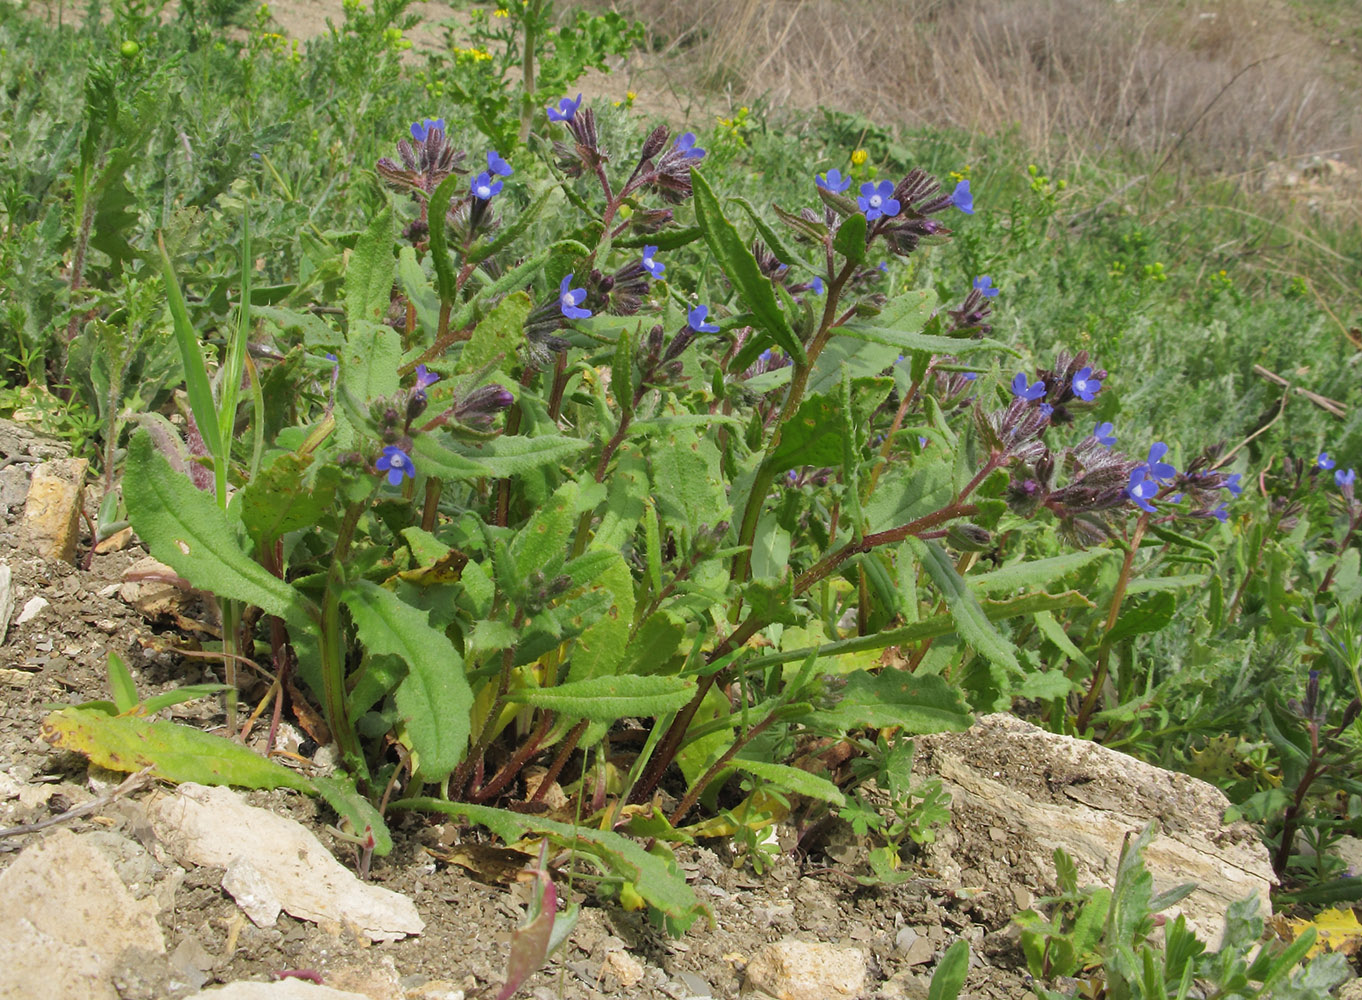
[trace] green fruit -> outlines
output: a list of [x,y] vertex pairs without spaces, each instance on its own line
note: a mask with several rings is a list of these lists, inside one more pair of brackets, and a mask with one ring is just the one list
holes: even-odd
[[140,51],[140,47],[139,43],[133,40],[128,40],[123,42],[120,48],[120,54],[126,58],[132,58],[137,56]]

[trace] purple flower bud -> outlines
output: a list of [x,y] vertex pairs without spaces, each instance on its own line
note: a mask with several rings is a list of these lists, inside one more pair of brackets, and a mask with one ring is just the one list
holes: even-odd
[[477,426],[486,426],[490,424],[495,415],[508,408],[514,403],[514,396],[509,390],[498,384],[488,384],[472,391],[461,399],[455,407],[455,418],[465,424]]
[[655,156],[665,145],[670,133],[667,127],[659,124],[649,135],[645,141],[641,151],[641,160],[645,161]]

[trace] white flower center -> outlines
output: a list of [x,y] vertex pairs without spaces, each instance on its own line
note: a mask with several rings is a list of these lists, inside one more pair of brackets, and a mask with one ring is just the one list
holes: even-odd
[[880,207],[883,198],[878,194],[874,194],[867,200],[872,207],[876,208]]

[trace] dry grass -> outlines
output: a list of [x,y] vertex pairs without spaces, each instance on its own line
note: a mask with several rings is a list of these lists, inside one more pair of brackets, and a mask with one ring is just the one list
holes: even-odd
[[615,6],[647,23],[661,48],[694,85],[730,90],[738,101],[764,100],[773,108],[804,109],[823,106],[866,114],[878,123],[959,128],[971,132],[1013,132],[1032,149],[1062,155],[1116,148],[1157,158],[1176,151],[1196,162],[1229,168],[1315,153],[1355,160],[1362,134],[1356,96],[1357,66],[1287,8],[1262,0],[1026,0],[616,0]]

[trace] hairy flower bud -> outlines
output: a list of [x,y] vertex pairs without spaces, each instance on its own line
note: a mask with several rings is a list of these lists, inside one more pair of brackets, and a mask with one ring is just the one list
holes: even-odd
[[670,134],[668,128],[664,125],[658,125],[649,135],[642,146],[640,160],[645,161],[652,159],[665,147]]
[[455,418],[466,425],[477,427],[488,427],[498,413],[510,407],[514,402],[514,395],[502,385],[490,384],[475,389],[458,401],[455,407]]

